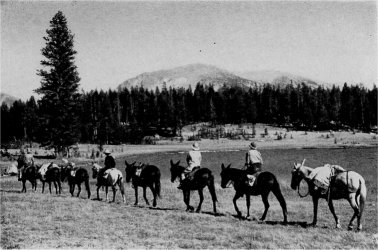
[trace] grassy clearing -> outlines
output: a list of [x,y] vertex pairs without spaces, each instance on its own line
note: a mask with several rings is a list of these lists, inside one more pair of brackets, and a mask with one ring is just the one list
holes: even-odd
[[[134,194],[130,184],[126,184],[126,204],[121,203],[121,197],[118,192],[115,204],[85,199],[85,191],[80,198],[70,198],[66,182],[63,186],[63,195],[41,194],[40,182],[36,193],[31,192],[28,184],[28,194],[20,194],[21,183],[17,182],[15,177],[1,178],[1,248],[191,248],[366,248],[370,249],[378,247],[373,238],[377,231],[377,161],[376,148],[344,149],[285,150],[281,149],[261,150],[265,160],[265,169],[274,173],[279,179],[284,196],[288,204],[289,218],[290,223],[286,226],[280,224],[283,218],[281,209],[274,196],[270,195],[271,206],[265,224],[257,221],[263,211],[263,205],[260,197],[252,197],[251,214],[256,218],[249,221],[236,219],[232,203],[233,189],[220,189],[220,163],[233,163],[234,168],[242,165],[244,152],[203,153],[203,165],[212,169],[216,178],[216,189],[219,201],[218,205],[220,216],[212,216],[212,206],[209,193],[205,189],[205,200],[201,214],[186,213],[181,193],[176,189],[177,183],[172,184],[169,179],[169,159],[184,161],[186,155],[174,153],[136,155],[127,157],[127,161],[140,161],[156,164],[162,170],[162,199],[158,200],[158,207],[154,209],[146,206],[141,196],[137,207],[133,206]],[[319,203],[318,228],[306,228],[306,222],[312,221],[312,203],[309,197],[301,199],[290,187],[290,172],[293,161],[300,161],[305,157],[309,166],[313,167],[326,163],[337,163],[351,170],[356,170],[364,176],[368,187],[368,201],[366,206],[363,233],[348,232],[346,228],[353,211],[346,201],[335,201],[335,209],[340,218],[343,229],[339,230],[334,229],[334,222],[325,200]],[[245,215],[245,198],[237,201],[240,208]],[[191,205],[198,205],[198,195],[193,191]],[[124,172],[124,159],[117,159],[117,167]],[[91,188],[94,198],[95,187],[92,179]],[[147,197],[151,200],[153,195],[149,192]]]

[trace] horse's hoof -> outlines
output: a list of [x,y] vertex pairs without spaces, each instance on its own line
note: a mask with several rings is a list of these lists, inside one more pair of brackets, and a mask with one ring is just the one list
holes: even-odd
[[318,226],[314,223],[309,224],[310,227],[314,227],[314,228]]
[[200,213],[201,211],[202,210],[198,209],[197,208],[196,213]]
[[337,224],[336,227],[336,229],[341,229],[341,225],[339,224]]
[[351,231],[353,230],[353,226],[348,226],[348,230]]
[[283,224],[284,225],[288,225],[288,221],[287,220],[283,221],[282,225]]
[[134,203],[134,206],[137,206],[138,204],[139,203]]

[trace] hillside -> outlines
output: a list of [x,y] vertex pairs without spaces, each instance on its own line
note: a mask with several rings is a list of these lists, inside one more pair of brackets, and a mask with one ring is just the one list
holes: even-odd
[[0,103],[2,104],[4,103],[10,107],[17,99],[17,98],[4,93],[0,93]]
[[222,69],[220,69],[214,66],[201,64],[192,64],[188,65],[166,70],[161,70],[153,72],[141,74],[133,78],[127,80],[118,86],[119,89],[140,86],[150,89],[154,89],[157,87],[161,88],[165,83],[168,88],[170,86],[178,88],[182,87],[186,88],[190,85],[193,87],[199,82],[206,85],[212,84],[216,90],[225,84],[229,86],[233,85],[246,86],[246,87],[255,86],[255,82],[241,77]]

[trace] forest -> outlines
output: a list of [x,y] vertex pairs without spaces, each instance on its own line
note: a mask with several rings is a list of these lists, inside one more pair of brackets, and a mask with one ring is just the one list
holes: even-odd
[[[180,136],[181,128],[186,125],[202,122],[208,122],[213,126],[222,124],[263,123],[295,129],[312,130],[323,130],[356,129],[368,132],[377,125],[377,88],[367,89],[361,85],[349,86],[346,82],[342,88],[335,86],[331,88],[320,87],[314,88],[304,84],[282,86],[267,84],[253,88],[246,88],[238,86],[224,86],[216,90],[211,86],[206,86],[199,83],[194,88],[174,88],[165,86],[161,89],[149,90],[143,87],[137,87],[129,89],[101,91],[96,90],[81,93],[75,104],[79,113],[78,119],[72,119],[71,123],[78,128],[77,142],[82,143],[111,144],[129,143],[136,144],[141,143],[143,137],[157,135],[167,137]],[[17,101],[9,108],[4,102],[1,107],[1,138],[2,144],[20,142],[37,142],[43,145],[49,145],[45,138],[45,118],[43,105],[32,96],[27,102]],[[57,117],[70,115],[69,111],[61,110]]]

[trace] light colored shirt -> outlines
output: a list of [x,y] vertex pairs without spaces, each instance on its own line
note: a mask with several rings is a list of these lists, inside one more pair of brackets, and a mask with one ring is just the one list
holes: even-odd
[[254,149],[250,150],[249,150],[247,154],[247,163],[259,163],[263,164],[263,160],[261,155],[260,152]]
[[201,153],[200,151],[196,151],[192,150],[190,151],[189,152],[187,158],[188,167],[191,171],[194,167],[201,166],[201,162],[202,158]]
[[29,164],[33,164],[34,163],[34,159],[33,154],[25,154],[25,163],[29,165]]

